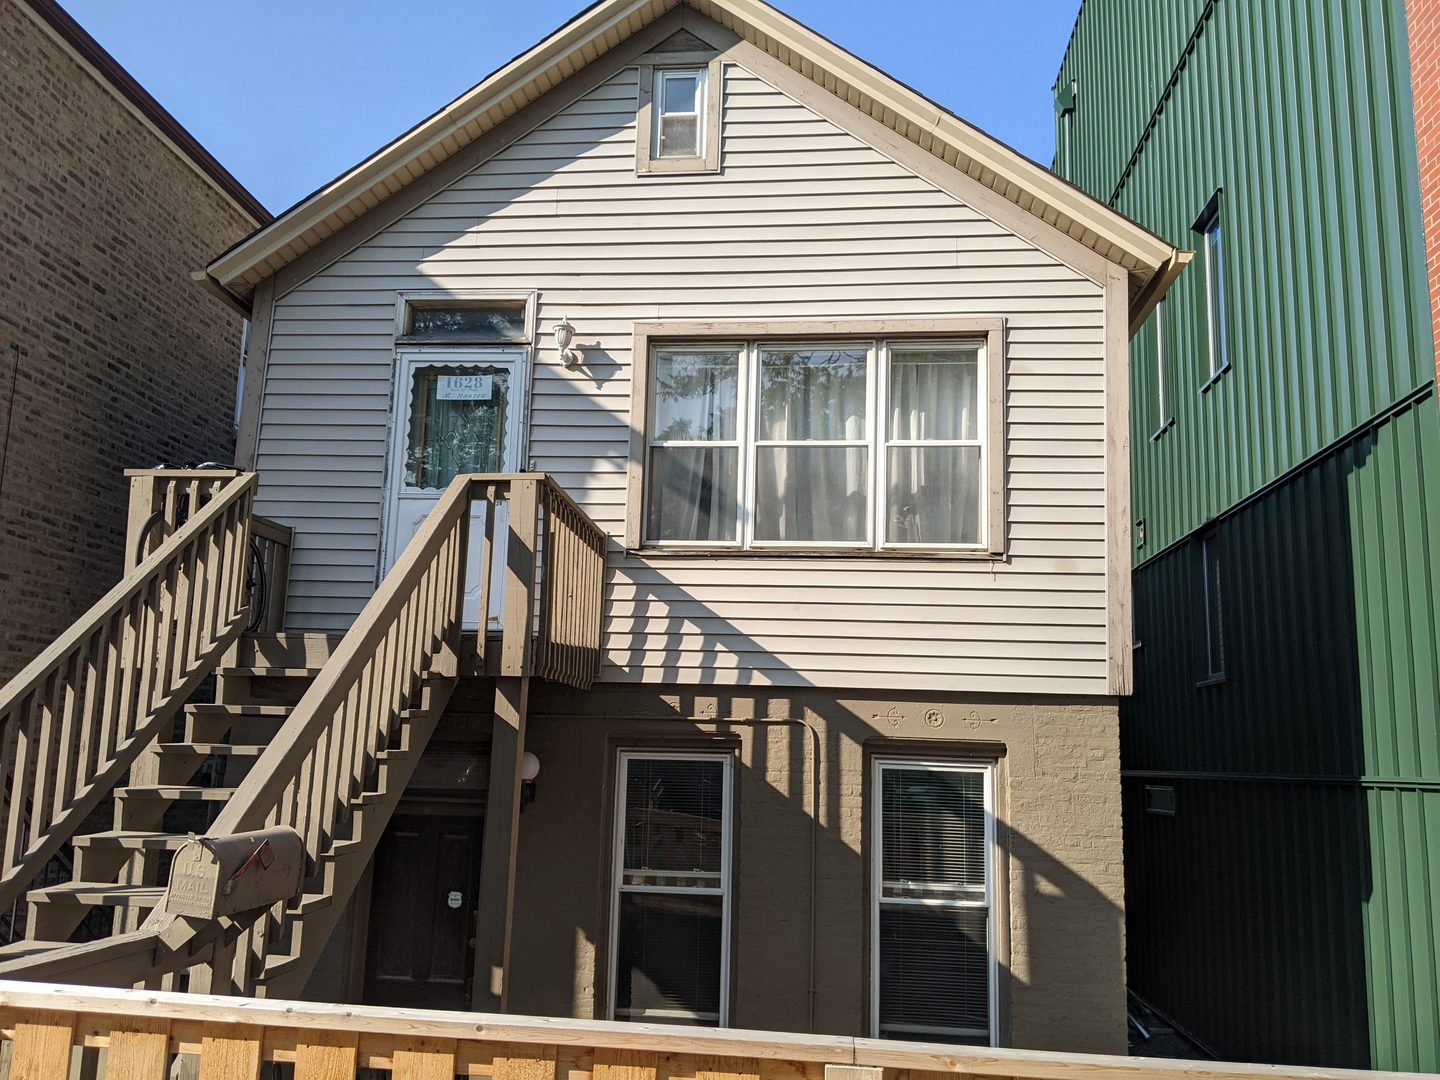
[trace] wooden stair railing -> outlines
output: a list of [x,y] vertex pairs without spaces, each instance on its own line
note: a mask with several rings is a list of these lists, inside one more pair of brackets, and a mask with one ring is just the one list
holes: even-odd
[[245,627],[244,596],[255,474],[229,474],[200,509],[0,691],[0,776],[4,782],[3,804],[4,840],[0,863],[0,907],[14,902],[158,735]]
[[[281,826],[294,828],[302,838],[312,873],[333,875],[321,895],[330,905],[343,906],[344,897],[335,897],[336,855],[368,855],[400,793],[391,789],[387,802],[364,805],[367,787],[384,783],[382,754],[396,744],[408,711],[419,709],[429,721],[421,738],[409,738],[407,762],[412,769],[458,675],[472,489],[470,477],[454,480],[424,522],[209,831],[214,836]],[[212,986],[251,995],[265,975],[267,956],[294,910],[277,904],[244,930],[228,975],[223,955],[212,959]],[[344,851],[344,841],[359,841],[368,851]],[[347,826],[366,835],[340,836]],[[164,917],[159,911],[148,925],[159,926]],[[494,502],[494,485],[488,485],[485,497]]]
[[[300,897],[256,913],[207,921],[178,917],[158,906],[140,929],[95,942],[61,946],[2,963],[7,977],[102,984],[172,984],[175,973],[189,971],[189,990],[262,996],[297,995],[366,867],[461,674],[489,670],[507,676],[538,675],[587,688],[599,670],[605,534],[546,476],[539,474],[479,474],[459,477],[450,485],[227,802],[207,833],[213,838],[277,826],[296,830],[304,844],[308,879]],[[474,539],[481,578],[469,591],[482,613],[490,611],[493,544],[504,544],[504,627],[496,657],[484,632],[475,640],[476,655],[461,657],[472,507],[485,503],[483,535]],[[504,536],[494,535],[502,517]]]

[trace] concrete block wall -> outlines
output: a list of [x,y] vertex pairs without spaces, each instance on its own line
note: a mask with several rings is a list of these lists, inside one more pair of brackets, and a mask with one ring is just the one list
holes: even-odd
[[0,680],[11,676],[119,579],[127,491],[122,469],[188,460],[229,459],[233,449],[232,421],[243,319],[187,277],[255,227],[255,220],[202,175],[30,12],[24,0],[0,4],[0,398]]
[[[733,1026],[865,1036],[869,1025],[869,760],[878,753],[996,760],[1001,1041],[1020,1048],[1125,1053],[1124,928],[1117,707],[1113,699],[953,699],[804,692],[594,688],[582,696],[542,687],[533,696],[526,744],[542,761],[536,800],[521,816],[509,1008],[519,1014],[604,1016],[616,755],[621,748],[731,748],[737,753],[736,868]],[[815,926],[813,1017],[810,1002],[811,915]]]

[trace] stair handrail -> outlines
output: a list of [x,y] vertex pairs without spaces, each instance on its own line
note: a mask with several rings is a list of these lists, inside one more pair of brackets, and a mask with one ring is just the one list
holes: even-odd
[[5,829],[0,864],[0,906],[17,899],[160,733],[245,626],[245,575],[256,473],[231,474],[211,499],[0,690],[0,779],[4,784],[0,815]]
[[[487,667],[486,633],[479,634],[473,655],[461,658],[471,506],[481,499],[488,504],[479,553],[478,611],[490,612],[493,544],[504,543],[504,631],[501,656],[492,657],[500,674],[544,676],[587,686],[598,670],[605,534],[548,475],[530,474],[463,474],[452,481],[208,831],[210,837],[289,826],[301,835],[311,871],[319,865],[351,805],[378,766],[378,755],[431,682]],[[276,930],[288,916],[284,904],[245,917],[199,920],[168,913],[163,905],[155,909],[138,931],[4,963],[6,976],[98,984],[122,978],[146,981],[206,964],[219,984],[252,995]],[[594,595],[583,601],[573,594],[577,588]],[[494,535],[503,516],[505,536]],[[229,980],[217,968],[230,965]],[[509,513],[496,513],[504,500]]]
[[[450,484],[276,734],[209,829],[209,835],[220,836],[265,828],[290,827],[300,834],[313,872],[378,764],[380,754],[399,730],[403,713],[417,704],[426,678],[458,677],[471,506],[478,488],[493,505],[506,481],[465,475]],[[270,937],[286,914],[279,904],[246,927],[236,948],[235,987],[248,994],[263,964]],[[487,514],[486,545],[488,551],[495,514]],[[161,926],[164,915],[157,909],[146,926]]]

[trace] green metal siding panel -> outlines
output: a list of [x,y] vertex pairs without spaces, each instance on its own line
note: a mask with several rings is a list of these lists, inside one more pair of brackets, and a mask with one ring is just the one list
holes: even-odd
[[1434,940],[1440,891],[1440,860],[1434,850],[1440,824],[1440,791],[1252,779],[1165,779],[1176,788],[1176,816],[1167,818],[1144,812],[1144,778],[1130,777],[1123,782],[1126,842],[1148,853],[1145,860],[1127,860],[1127,962],[1131,985],[1141,997],[1181,1020],[1190,1032],[1228,1058],[1293,1064],[1434,1071],[1440,1061],[1440,1021]]
[[[1440,927],[1440,504],[1433,487],[1440,472],[1440,410],[1427,392],[1304,470],[1217,522],[1214,536],[1221,558],[1227,680],[1204,687],[1206,615],[1198,541],[1177,545],[1136,573],[1136,696],[1122,703],[1122,758],[1126,772],[1129,965],[1134,988],[1230,1058],[1440,1071],[1440,987],[1435,944]],[[1145,783],[1175,784],[1179,813],[1171,820],[1142,812]]]
[[[1113,205],[1182,247],[1200,245],[1190,226],[1215,190],[1221,188],[1226,251],[1226,349],[1233,368],[1207,394],[1198,393],[1208,374],[1203,259],[1183,275],[1167,299],[1166,378],[1175,426],[1156,442],[1154,320],[1142,328],[1132,351],[1134,510],[1147,524],[1141,561],[1360,425],[1434,376],[1403,8],[1399,0],[1360,6],[1343,0],[1216,0],[1202,8],[1206,19]],[[1137,143],[1135,117],[1146,111],[1130,98],[1155,91],[1155,70],[1170,64],[1186,33],[1162,19],[1127,18],[1136,8],[1123,0],[1087,0],[1062,71],[1086,86],[1076,110],[1075,155],[1109,163],[1078,167],[1071,177],[1102,199],[1112,195],[1103,178],[1119,174]],[[1196,15],[1201,5],[1189,0],[1173,9]]]
[[[1189,40],[1213,0],[1166,0],[1160,3],[1113,2],[1109,0],[1085,0],[1079,13],[1066,56],[1056,82],[1056,90],[1077,83],[1075,109],[1072,118],[1057,117],[1057,170],[1086,190],[1108,200],[1185,53]],[[1142,50],[1131,47],[1136,40],[1146,43]]]

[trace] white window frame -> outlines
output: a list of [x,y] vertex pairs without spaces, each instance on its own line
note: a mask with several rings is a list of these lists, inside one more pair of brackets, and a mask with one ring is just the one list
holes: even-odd
[[1153,317],[1155,329],[1155,362],[1158,424],[1151,437],[1152,442],[1163,436],[1175,423],[1175,419],[1168,407],[1166,380],[1166,301],[1163,297],[1156,306]]
[[[656,68],[654,72],[654,105],[651,132],[652,143],[651,150],[652,159],[681,160],[688,158],[704,158],[709,133],[705,104],[707,93],[708,69],[704,66],[693,66]],[[666,117],[693,117],[696,123],[696,152],[692,155],[663,155],[661,138],[663,122]],[[664,108],[666,82],[675,76],[693,77],[696,83],[693,112],[666,112]]]
[[[437,290],[407,290],[396,293],[394,335],[395,343],[410,351],[433,349],[439,350],[534,347],[536,333],[538,294],[533,291],[505,291],[466,289],[441,289]],[[414,339],[408,333],[409,316],[412,308],[455,306],[482,306],[487,303],[524,303],[524,330],[521,336],[506,340],[488,339],[476,340],[460,338],[442,340]]]
[[[606,1012],[607,1019],[616,1020],[616,991],[619,953],[618,946],[621,894],[627,892],[646,892],[673,895],[720,895],[722,900],[719,1014],[716,1027],[729,1027],[731,959],[731,931],[733,900],[734,798],[734,753],[730,751],[702,751],[688,752],[635,749],[620,751],[617,760],[611,872],[608,978]],[[720,762],[723,766],[721,867],[719,887],[678,887],[651,885],[625,885],[624,880],[624,847],[628,765],[631,760],[655,760]],[[676,1019],[689,1019],[704,1024],[700,1015],[676,1011],[671,1015]],[[632,1022],[645,1022],[643,1016]]]
[[[669,341],[649,347],[646,335],[637,331],[637,350],[644,349],[644,364],[635,374],[644,394],[643,429],[632,434],[631,528],[627,529],[627,546],[653,551],[809,552],[842,554],[939,553],[955,556],[980,555],[991,558],[1003,555],[1003,354],[997,359],[994,348],[1000,340],[1000,327],[979,323],[945,336],[856,337],[843,335],[800,339],[764,336],[725,340]],[[754,515],[757,481],[757,449],[764,446],[863,447],[868,451],[867,474],[871,503],[865,541],[756,540]],[[858,349],[867,351],[864,440],[758,440],[761,353],[765,350]],[[922,543],[891,541],[887,537],[889,453],[891,446],[979,446],[980,452],[978,535],[974,543]],[[739,472],[737,483],[737,532],[734,540],[652,540],[648,533],[651,486],[636,479],[650,473],[651,450],[670,446],[738,446]],[[977,361],[976,440],[891,440],[887,423],[892,355],[922,349],[975,349]],[[652,441],[655,418],[651,349],[735,353],[739,355],[737,441]],[[1000,414],[991,412],[1000,401]]]
[[[983,907],[987,914],[988,1031],[983,1033],[964,1030],[932,1030],[901,1033],[925,1042],[925,1035],[985,1036],[991,1046],[998,1045],[999,1019],[999,970],[995,874],[995,767],[993,763],[893,756],[878,756],[872,762],[872,783],[870,885],[871,948],[870,967],[870,1033],[873,1038],[885,1038],[880,1029],[880,916],[882,905],[940,907],[950,909],[971,909]],[[882,881],[884,842],[883,774],[888,769],[980,773],[983,777],[985,828],[985,884],[983,901],[962,901],[950,899],[884,898]]]

